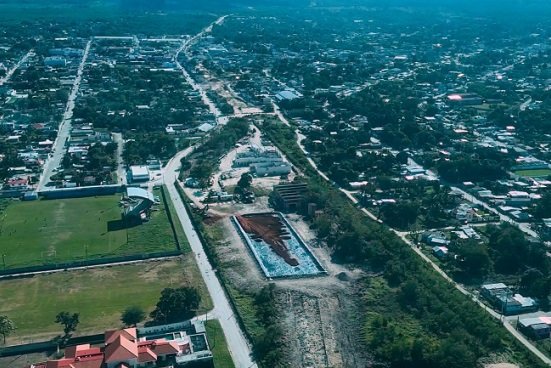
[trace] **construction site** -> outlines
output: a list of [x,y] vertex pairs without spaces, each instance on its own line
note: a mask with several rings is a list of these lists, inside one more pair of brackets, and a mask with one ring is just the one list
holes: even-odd
[[[262,136],[259,129],[254,129],[254,133],[241,140],[238,145],[221,157],[217,170],[212,174],[211,187],[203,189],[181,186],[195,212],[201,217],[206,235],[213,242],[216,256],[219,261],[218,270],[232,289],[243,295],[253,295],[269,284],[274,282],[277,308],[282,313],[276,318],[284,334],[282,343],[286,345],[286,363],[290,366],[313,367],[367,367],[372,360],[362,347],[361,336],[361,315],[362,311],[358,310],[359,286],[365,276],[362,270],[351,270],[332,262],[328,249],[317,238],[309,223],[300,215],[294,213],[306,190],[305,185],[300,183],[300,175],[292,169],[287,175],[264,176],[253,175],[249,190],[257,195],[251,203],[246,203],[234,195],[234,191],[242,175],[250,172],[251,159],[261,157],[274,159],[281,163],[290,165],[286,157]],[[274,200],[284,213],[274,212]],[[213,194],[221,200],[212,200]]]
[[257,214],[238,215],[231,218],[234,225],[254,256],[263,272],[267,278],[301,277],[325,274],[325,271],[319,262],[281,213],[255,213]]

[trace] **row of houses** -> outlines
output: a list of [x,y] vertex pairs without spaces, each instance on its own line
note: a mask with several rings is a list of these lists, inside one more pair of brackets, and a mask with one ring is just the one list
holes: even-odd
[[538,301],[532,298],[522,296],[521,294],[515,293],[506,285],[502,283],[496,283],[492,284],[486,284],[481,286],[481,294],[492,306],[505,315],[512,315],[537,311],[539,307]]

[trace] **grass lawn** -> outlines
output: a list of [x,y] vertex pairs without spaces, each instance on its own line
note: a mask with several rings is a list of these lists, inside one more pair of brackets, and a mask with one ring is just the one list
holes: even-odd
[[28,342],[31,337],[34,341],[47,339],[55,336],[61,332],[61,327],[53,321],[59,311],[80,312],[80,324],[77,329],[77,334],[100,333],[107,329],[121,327],[120,314],[127,307],[133,305],[141,307],[148,313],[153,310],[162,290],[166,287],[194,286],[199,289],[202,299],[199,314],[212,308],[212,303],[192,256],[184,256],[182,259],[109,267],[78,271],[71,271],[35,276],[31,278],[7,280],[0,282],[0,315],[6,315],[14,321],[18,328],[15,334],[8,338],[8,344]]
[[515,171],[515,175],[516,174],[520,176],[531,177],[545,177],[551,175],[551,169],[536,169],[532,170],[523,170]]
[[[77,260],[174,250],[175,246],[173,234],[163,205],[154,206],[159,210],[153,211],[149,222],[126,229],[109,226],[121,221],[121,211],[119,205],[120,195],[112,195],[84,198],[32,201],[28,202],[10,201],[6,209],[0,212],[0,252],[4,257],[6,268],[21,267]],[[5,265],[1,259],[0,268]],[[158,189],[154,194],[160,196]]]
[[208,320],[206,324],[206,329],[209,345],[213,354],[214,368],[234,368],[235,366],[232,359],[228,349],[226,340],[221,326],[218,320]]
[[168,193],[168,189],[166,189],[166,185],[164,185],[165,190],[166,199],[170,213],[171,213],[174,224],[177,237],[180,241],[180,245],[183,253],[191,252],[191,248],[186,236],[183,228],[177,216],[175,207]]

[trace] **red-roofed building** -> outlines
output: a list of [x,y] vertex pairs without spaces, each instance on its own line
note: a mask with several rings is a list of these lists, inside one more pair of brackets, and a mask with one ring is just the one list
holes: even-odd
[[28,188],[29,184],[29,181],[27,177],[15,177],[8,179],[6,182],[6,186],[10,189],[21,189]]
[[168,341],[165,339],[147,340],[142,336],[141,341],[138,337],[136,328],[127,328],[129,329],[105,331],[105,346],[102,348],[89,346],[91,344],[82,344],[65,348],[65,354],[64,358],[56,360],[50,360],[32,365],[28,368],[126,368],[155,367],[157,362],[164,362],[169,358],[173,358],[178,355],[190,353],[189,341],[181,341],[181,345],[174,341]]
[[113,342],[116,338],[120,336],[124,336],[127,340],[134,341],[138,340],[137,339],[137,332],[136,328],[126,328],[128,329],[118,330],[109,330],[105,332],[105,345],[108,345]]
[[138,348],[139,355],[138,357],[138,361],[140,364],[144,364],[152,362],[156,362],[158,357],[157,356],[149,347],[145,346],[142,346]]
[[175,355],[181,350],[178,344],[172,341],[162,341],[156,340],[158,341],[154,341],[154,343],[152,347],[152,351],[157,355],[160,356],[164,356]]
[[119,335],[117,338],[105,347],[104,354],[105,358],[104,358],[107,368],[112,368],[116,367],[119,363],[128,363],[132,366],[136,366],[138,359],[138,349],[137,345],[135,341],[128,340],[125,336]]

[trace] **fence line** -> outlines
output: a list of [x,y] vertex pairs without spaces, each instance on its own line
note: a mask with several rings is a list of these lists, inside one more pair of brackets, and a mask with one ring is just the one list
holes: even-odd
[[8,269],[0,271],[0,279],[16,278],[44,272],[66,270],[78,269],[96,266],[125,263],[158,259],[169,258],[182,255],[180,250],[174,250],[172,251],[156,252],[144,254],[140,254],[124,256],[101,258],[89,260],[67,262],[61,263],[51,264]]

